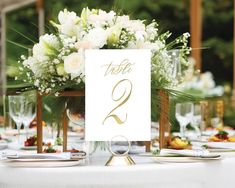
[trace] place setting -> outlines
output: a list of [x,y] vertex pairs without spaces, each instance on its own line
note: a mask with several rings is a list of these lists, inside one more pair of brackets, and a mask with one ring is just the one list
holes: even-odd
[[7,166],[14,167],[34,168],[41,168],[60,167],[67,167],[71,166],[84,165],[84,162],[86,154],[85,152],[80,152],[76,153],[72,153],[74,154],[69,153],[51,154],[22,154],[6,155],[2,154],[1,159],[2,157],[1,163]]

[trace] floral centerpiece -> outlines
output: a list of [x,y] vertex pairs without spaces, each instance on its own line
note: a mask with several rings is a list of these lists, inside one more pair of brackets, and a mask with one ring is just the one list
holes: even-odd
[[[42,93],[54,93],[58,96],[58,92],[68,89],[83,89],[85,86],[85,78],[84,69],[85,65],[84,56],[85,49],[152,49],[152,88],[171,88],[176,86],[180,81],[188,65],[187,56],[191,50],[187,45],[189,34],[185,33],[181,36],[170,42],[168,40],[171,34],[170,32],[159,34],[158,29],[158,24],[154,20],[149,24],[145,24],[145,20],[133,20],[127,15],[118,15],[115,11],[106,12],[102,10],[84,8],[79,17],[75,12],[71,12],[66,10],[59,12],[58,19],[58,23],[51,21],[51,23],[56,30],[54,33],[42,35],[39,39],[38,43],[34,44],[31,55],[27,57],[22,56],[19,62],[21,74],[25,82],[30,83]],[[173,49],[181,49],[180,64],[181,62],[182,71],[176,80],[172,73],[173,65],[170,60],[168,52]]]
[[[187,46],[189,33],[185,33],[174,40],[170,41],[171,33],[168,31],[164,33],[159,33],[158,28],[158,23],[154,20],[148,24],[143,20],[133,20],[127,15],[120,15],[113,11],[108,12],[98,9],[83,8],[80,16],[73,12],[65,10],[58,13],[58,22],[50,21],[56,32],[46,34],[41,36],[38,43],[34,44],[32,50],[32,54],[27,57],[23,56],[19,62],[20,75],[25,82],[29,83],[42,94],[55,94],[57,97],[61,91],[68,90],[84,89],[86,78],[84,71],[85,64],[84,53],[86,49],[151,49],[152,54],[151,61],[151,80],[152,88],[156,93],[156,89],[172,89],[180,83],[189,64],[187,57],[191,49]],[[48,106],[44,105],[44,107],[50,114],[49,119],[58,114],[58,110],[64,110],[64,106],[61,98],[50,100],[56,105],[51,105],[51,109],[47,110]],[[178,72],[178,75],[172,74],[175,66],[172,62],[170,52],[173,49],[180,50],[180,62],[181,72]],[[153,99],[153,111],[157,111],[156,104],[158,103]],[[154,112],[151,114],[157,114]]]

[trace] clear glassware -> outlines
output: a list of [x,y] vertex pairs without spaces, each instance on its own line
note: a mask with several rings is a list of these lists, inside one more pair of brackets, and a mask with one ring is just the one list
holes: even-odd
[[193,103],[189,102],[184,102],[186,103],[177,103],[176,105],[176,109],[175,114],[176,118],[180,125],[180,133],[182,138],[186,138],[185,137],[186,126],[191,122],[193,115]]
[[23,107],[23,115],[24,117],[22,122],[26,131],[26,138],[28,138],[28,131],[30,123],[32,122],[36,115],[36,98],[35,94],[31,94],[27,96],[24,96],[22,103]]
[[193,115],[191,123],[191,125],[194,129],[196,132],[196,136],[199,140],[201,136],[201,134],[200,128],[202,121],[202,110],[201,110],[202,108],[200,104],[194,104]]
[[18,143],[20,143],[20,129],[24,118],[23,113],[23,105],[22,105],[24,98],[24,96],[20,96],[20,95],[18,96],[10,96],[8,97],[9,109],[9,114],[10,116],[16,124],[16,125],[18,132]]

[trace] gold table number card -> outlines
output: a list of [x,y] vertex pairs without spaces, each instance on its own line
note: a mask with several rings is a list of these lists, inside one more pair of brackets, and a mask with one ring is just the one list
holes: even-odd
[[148,141],[151,137],[151,50],[140,50],[135,49],[131,50],[85,50],[85,64],[86,86],[86,111],[85,134],[86,141],[110,141],[115,136],[120,135],[124,136],[131,141]]

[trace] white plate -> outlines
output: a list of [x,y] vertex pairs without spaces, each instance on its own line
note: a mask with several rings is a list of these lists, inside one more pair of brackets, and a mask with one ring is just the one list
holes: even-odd
[[11,160],[13,159],[6,159],[8,160],[3,160],[2,163],[3,164],[7,166],[14,167],[19,167],[30,168],[34,167],[35,168],[37,167],[42,168],[59,167],[66,167],[79,165],[83,164],[83,160],[66,160],[44,159],[17,159]]
[[164,163],[192,163],[197,162],[208,161],[221,159],[221,157],[211,158],[194,157],[193,157],[153,157],[153,159],[155,162]]

